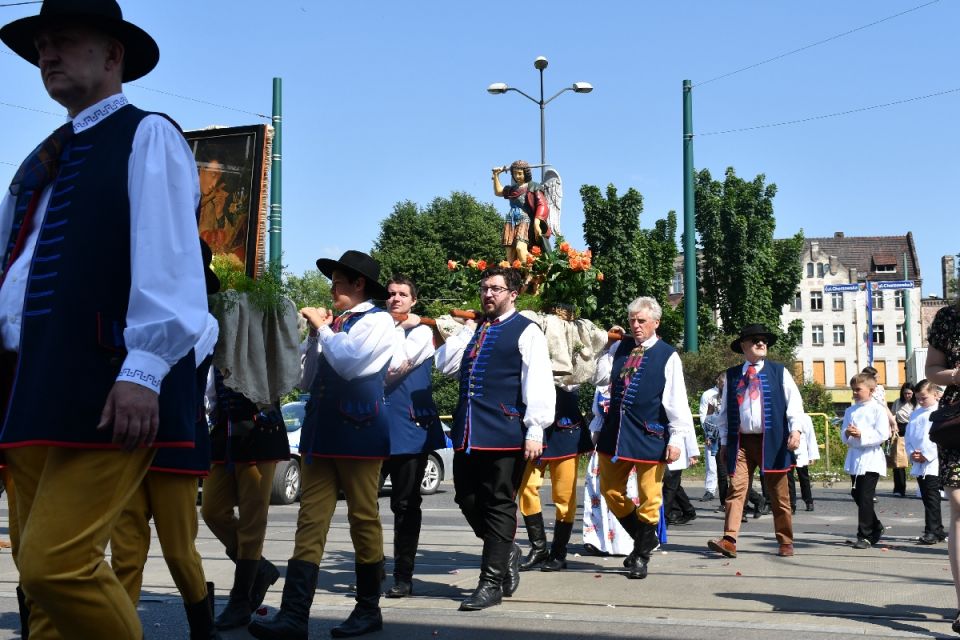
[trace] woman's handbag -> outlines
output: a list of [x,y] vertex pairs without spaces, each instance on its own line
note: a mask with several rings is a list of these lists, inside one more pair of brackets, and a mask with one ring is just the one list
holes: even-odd
[[960,449],[960,387],[951,385],[945,392],[941,400],[939,408],[930,414],[931,425],[928,438],[940,447],[947,449]]

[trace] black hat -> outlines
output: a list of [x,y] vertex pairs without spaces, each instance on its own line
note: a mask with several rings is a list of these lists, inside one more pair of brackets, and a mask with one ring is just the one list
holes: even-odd
[[129,82],[143,77],[155,67],[159,60],[159,47],[151,36],[137,26],[123,20],[122,11],[116,0],[43,0],[39,15],[19,19],[0,28],[0,39],[18,55],[35,66],[39,65],[39,55],[35,45],[35,40],[40,30],[52,25],[81,24],[93,27],[108,34],[122,43],[125,50],[122,82]]
[[364,277],[366,282],[366,292],[369,297],[378,300],[386,300],[388,296],[387,290],[379,283],[380,267],[379,263],[369,255],[355,250],[348,250],[341,257],[339,261],[325,258],[318,259],[316,263],[318,268],[325,277],[331,278],[334,270],[346,271]]
[[742,329],[739,337],[731,343],[731,349],[736,353],[743,354],[743,350],[741,345],[741,341],[752,336],[764,336],[767,340],[767,346],[771,347],[775,344],[777,339],[775,334],[768,330],[766,326],[762,324],[749,324]]
[[221,283],[219,278],[211,268],[212,258],[212,251],[207,242],[202,239],[200,240],[202,257],[205,269],[204,268],[207,294],[211,295],[219,292],[221,287]]

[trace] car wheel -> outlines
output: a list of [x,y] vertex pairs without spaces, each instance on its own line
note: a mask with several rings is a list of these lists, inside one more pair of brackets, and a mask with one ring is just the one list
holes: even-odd
[[296,501],[300,493],[301,477],[299,463],[297,459],[293,459],[288,461],[278,463],[275,472],[271,494],[271,504],[289,505]]
[[423,479],[421,483],[421,489],[420,491],[422,495],[432,495],[438,491],[440,484],[443,479],[443,469],[440,460],[431,453],[428,457]]

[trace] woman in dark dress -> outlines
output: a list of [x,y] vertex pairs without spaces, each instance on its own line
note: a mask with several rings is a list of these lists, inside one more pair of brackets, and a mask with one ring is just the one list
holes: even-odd
[[[960,392],[960,326],[960,305],[952,304],[938,311],[929,330],[928,341],[929,345],[925,372],[927,379],[934,383],[946,387],[940,405],[944,406],[955,402]],[[940,470],[941,486],[948,494],[950,505],[950,514],[948,540],[948,548],[954,585],[957,591],[958,607],[960,609],[960,449],[942,449],[940,453],[941,466]],[[960,612],[951,625],[954,631],[960,634]]]

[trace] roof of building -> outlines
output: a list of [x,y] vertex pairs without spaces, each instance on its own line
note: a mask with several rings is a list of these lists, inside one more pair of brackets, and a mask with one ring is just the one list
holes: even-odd
[[[813,243],[818,243],[820,255],[835,256],[845,267],[857,269],[857,280],[863,280],[868,277],[873,281],[892,281],[909,279],[918,282],[922,280],[912,232],[899,236],[847,236],[839,231],[834,236],[805,238],[805,253],[809,252]],[[909,277],[905,277],[903,259],[906,253],[909,270]],[[892,271],[877,272],[877,266],[889,268],[893,267]]]

